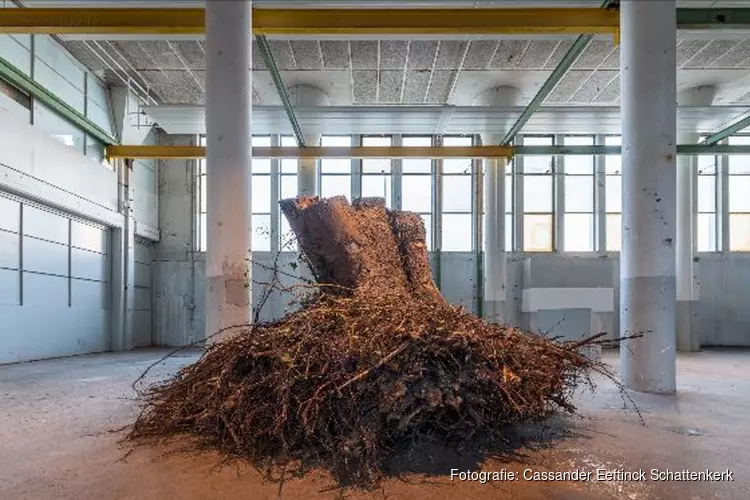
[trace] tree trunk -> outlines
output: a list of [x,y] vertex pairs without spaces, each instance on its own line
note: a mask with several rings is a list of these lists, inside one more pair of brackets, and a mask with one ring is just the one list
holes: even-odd
[[420,217],[414,213],[386,210],[383,198],[360,198],[351,204],[342,196],[325,199],[304,196],[298,198],[281,200],[280,206],[298,240],[299,247],[309,262],[318,283],[338,287],[342,293],[361,293],[417,295],[421,298],[444,301],[432,279],[425,241],[425,229]]

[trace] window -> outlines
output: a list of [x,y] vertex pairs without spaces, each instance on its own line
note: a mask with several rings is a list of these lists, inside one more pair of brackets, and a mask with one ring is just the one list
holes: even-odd
[[[606,155],[605,160],[605,222],[606,250],[612,252],[619,252],[621,248],[622,220],[621,216],[622,206],[621,161],[621,155]],[[616,136],[605,138],[605,146],[621,146],[621,137]]]
[[[411,211],[419,214],[424,222],[426,233],[426,242],[428,251],[432,249],[432,160],[428,158],[405,158],[402,162],[402,210]],[[432,137],[403,137],[402,142],[403,146],[423,147],[432,145]]]
[[697,251],[703,252],[717,251],[717,231],[717,177],[717,156],[697,155],[698,168],[697,173],[697,200],[696,243]]
[[[344,196],[351,201],[351,182],[352,160],[348,158],[344,159],[337,159],[327,158],[320,161],[321,180],[320,185],[320,196],[326,198],[337,196]],[[349,136],[323,136],[321,142],[322,147],[351,147],[352,138]]]
[[[280,159],[279,178],[279,200],[298,197],[298,159]],[[279,247],[281,251],[289,251],[293,252],[297,250],[296,240],[285,216],[280,213],[279,220]],[[283,136],[280,141],[282,147],[297,147],[296,139],[292,136]]]
[[[564,157],[564,188],[565,192],[564,237],[563,245],[565,251],[580,252],[594,251],[594,155],[569,155]],[[576,146],[594,146],[594,139],[591,135],[584,137],[567,137],[563,139],[565,145]]]
[[[533,252],[553,250],[553,188],[554,158],[550,156],[525,156],[523,166],[523,233],[523,250]],[[531,137],[527,136],[523,138],[523,145],[542,146],[548,146],[553,145],[553,137]]]
[[515,248],[514,243],[514,219],[513,215],[514,209],[514,185],[513,162],[509,160],[506,164],[505,193],[505,250],[509,252]]
[[[750,157],[746,155],[728,155],[728,211],[729,251],[750,251],[750,195]],[[750,136],[738,136],[729,138],[729,145],[750,145]]]
[[[251,197],[252,233],[251,247],[253,251],[271,251],[270,231],[271,211],[271,190],[270,159],[264,158],[252,158],[252,186]],[[207,197],[206,176],[207,166],[206,159],[202,158],[199,162],[197,189],[198,193],[197,199],[198,213],[198,251],[207,251]],[[252,138],[252,145],[256,147],[267,147],[271,145],[271,138],[266,136]],[[199,144],[205,147],[207,138],[201,136]]]
[[[392,163],[390,159],[382,159],[368,158],[362,160],[361,193],[361,197],[375,197],[384,198],[387,207],[392,208]],[[392,145],[392,141],[390,137],[362,137],[362,145],[366,147],[383,146],[388,147]]]
[[[267,158],[252,158],[252,167],[251,205],[252,223],[252,238],[251,247],[253,251],[271,252],[271,174],[271,160]],[[271,136],[253,136],[252,141],[252,147],[271,147]]]
[[[472,228],[473,183],[472,158],[454,159],[443,159],[442,166],[442,206],[441,251],[471,251],[473,247]],[[447,147],[456,146],[470,146],[474,143],[471,137],[443,137],[443,145]]]

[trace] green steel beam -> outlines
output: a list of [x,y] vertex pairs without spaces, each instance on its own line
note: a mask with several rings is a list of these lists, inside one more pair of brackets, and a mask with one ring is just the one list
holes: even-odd
[[5,59],[0,56],[0,77],[48,107],[75,126],[81,129],[87,134],[104,143],[108,146],[118,144],[117,140],[104,130],[90,120],[84,115],[23,73]]
[[721,130],[709,136],[701,142],[701,144],[710,145],[715,144],[728,137],[750,126],[750,114],[748,116]]
[[[514,155],[528,156],[551,155],[617,155],[621,154],[621,146],[606,146],[602,145],[586,146],[564,146],[514,146]],[[703,144],[684,144],[676,147],[677,154],[684,155],[708,155],[731,154],[750,154],[750,145],[738,145],[716,144],[711,145]]]
[[256,38],[260,52],[270,73],[278,94],[281,100],[296,139],[298,147],[305,147],[305,141],[298,121],[295,114],[288,94],[273,56],[269,45],[264,35],[257,35]]
[[750,9],[744,8],[720,8],[716,9],[712,8],[708,9],[704,8],[681,8],[677,10],[677,23],[678,29],[686,30],[727,29],[747,29],[750,24]]
[[[501,145],[511,145],[514,139],[531,117],[539,108],[565,75],[578,58],[593,39],[594,35],[586,34],[588,35],[579,35],[557,66],[507,133],[502,141]],[[607,9],[614,3],[614,0],[605,0],[600,8]]]

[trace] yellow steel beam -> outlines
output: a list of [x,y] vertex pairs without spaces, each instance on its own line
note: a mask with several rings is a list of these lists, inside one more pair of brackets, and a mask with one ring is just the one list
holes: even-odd
[[[283,159],[306,158],[505,158],[513,156],[514,148],[506,146],[435,147],[372,147],[252,147],[252,157],[261,158],[278,158]],[[110,159],[124,158],[129,159],[200,159],[205,157],[206,153],[205,147],[195,146],[119,146],[107,146],[106,155]]]
[[[255,35],[438,35],[461,34],[477,35],[486,34],[612,34],[619,28],[619,15],[618,11],[595,8],[547,8],[509,9],[505,8],[467,9],[274,9],[258,8],[253,10],[253,31]],[[204,8],[24,8],[20,9],[0,9],[0,33],[13,34],[73,34],[77,35],[126,34],[197,35],[205,32],[205,19]]]

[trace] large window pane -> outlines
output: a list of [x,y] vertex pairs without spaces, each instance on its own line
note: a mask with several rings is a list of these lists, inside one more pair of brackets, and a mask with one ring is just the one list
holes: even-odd
[[[593,155],[569,155],[564,157],[565,167],[565,173],[575,175],[593,175],[594,171],[594,159]],[[570,137],[564,137],[563,142],[565,146],[590,146],[594,145],[594,138],[591,136],[574,136]]]
[[199,216],[199,240],[198,242],[200,250],[205,251],[207,247],[207,214],[202,212]]
[[432,218],[430,214],[420,214],[425,227],[426,236],[425,241],[426,239],[426,246],[428,251],[432,251],[432,229],[431,222]]
[[295,198],[298,194],[298,180],[297,175],[280,175],[280,199]]
[[750,251],[750,214],[729,214],[729,241],[730,251]]
[[606,214],[606,251],[619,252],[621,249],[622,221],[620,214]]
[[[362,160],[362,173],[391,173],[391,160],[386,158],[370,159],[366,158]],[[390,137],[362,137],[362,146],[369,147],[379,146],[384,147],[391,146],[392,142]]]
[[584,252],[593,251],[593,214],[565,214],[564,225],[564,250],[572,252]]
[[622,195],[621,178],[620,176],[607,176],[605,183],[605,192],[606,202],[605,211],[608,213],[616,213],[621,212],[622,207],[622,203],[621,199]]
[[[617,175],[621,173],[621,155],[605,155],[605,170],[606,174],[612,174]],[[617,136],[611,136],[605,138],[605,146],[621,146],[621,137]]]
[[[321,174],[343,173],[341,174],[351,173],[351,167],[352,163],[351,159],[321,159]],[[351,136],[323,136],[321,140],[321,145],[324,147],[351,147]]]
[[508,213],[505,217],[505,251],[513,251],[513,214]]
[[441,245],[443,251],[472,251],[472,223],[470,214],[444,214],[442,217],[442,232]]
[[697,195],[698,199],[698,212],[714,212],[716,209],[716,182],[715,177],[706,175],[700,175],[698,178],[698,191]]
[[432,160],[425,159],[406,158],[402,160],[402,172],[405,174],[411,173],[422,174],[431,174],[432,170]]
[[444,177],[442,186],[443,196],[443,212],[470,212],[472,204],[472,178],[468,175],[454,175]]
[[750,212],[750,175],[746,176],[734,176],[730,175],[728,180],[729,188],[729,212]]
[[280,219],[280,250],[284,252],[293,252],[297,251],[296,237],[291,229],[287,219],[282,215]]
[[544,156],[530,155],[524,157],[523,169],[525,174],[551,174],[553,165],[553,156]]
[[251,200],[253,213],[268,213],[271,208],[271,190],[270,175],[252,175],[252,196]]
[[320,187],[321,197],[326,198],[337,196],[344,196],[351,201],[351,179],[349,175],[321,175],[321,185]]
[[385,198],[386,204],[387,207],[391,207],[391,193],[392,179],[390,175],[363,175],[361,181],[361,195],[364,197],[374,197]]
[[704,213],[697,216],[697,233],[696,237],[697,245],[697,250],[700,252],[708,252],[717,250],[716,228],[716,213]]
[[[271,160],[268,158],[254,158],[252,160],[251,169],[253,174],[259,173],[268,174],[270,173]],[[252,136],[252,147],[271,147],[271,136]]]
[[270,251],[271,247],[270,242],[270,215],[260,215],[252,214],[252,251]]
[[513,175],[506,175],[505,182],[505,213],[512,213],[514,205],[513,203],[514,199],[513,194]]
[[[729,166],[728,170],[729,174],[750,174],[750,155],[729,155],[728,160]],[[730,137],[728,141],[730,145],[750,145],[750,136],[736,136]]]
[[524,193],[524,212],[552,212],[552,176],[541,176],[529,175],[524,177],[524,183],[523,187]]
[[524,242],[523,249],[526,251],[552,251],[552,215],[526,214],[524,217]]
[[406,211],[423,212],[431,212],[432,202],[432,180],[430,176],[404,175],[402,179],[402,209]]
[[565,212],[593,212],[594,202],[594,195],[593,191],[594,187],[593,176],[565,176]]

